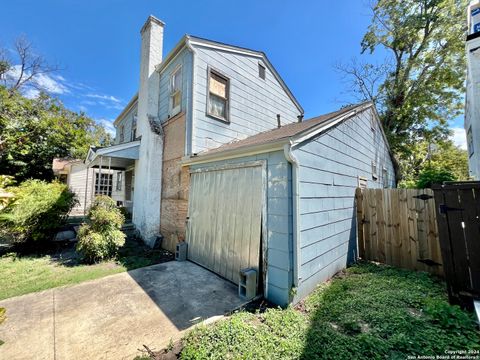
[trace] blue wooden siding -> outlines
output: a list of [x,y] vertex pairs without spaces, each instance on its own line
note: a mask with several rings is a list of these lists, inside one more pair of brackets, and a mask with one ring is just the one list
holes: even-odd
[[[195,96],[193,134],[193,152],[197,153],[236,140],[241,139],[277,127],[277,114],[281,115],[282,124],[295,122],[300,112],[271,72],[266,66],[266,80],[261,79],[258,74],[258,65],[261,60],[255,57],[202,47],[197,45],[195,61]],[[206,115],[207,85],[207,72],[208,66],[219,71],[230,78],[230,119],[230,124],[219,121]]]
[[[359,176],[368,178],[368,188],[383,188],[383,167],[388,172],[388,186],[392,188],[395,184],[393,165],[387,147],[376,121],[374,132],[371,128],[372,109],[368,109],[361,113],[295,148],[294,154],[299,164],[298,174],[299,186],[299,209],[300,215],[298,224],[300,233],[299,276],[298,298],[302,298],[312,291],[317,284],[328,279],[336,272],[344,268],[356,249],[356,236],[354,196]],[[374,180],[372,176],[372,163],[376,158],[378,179]]]
[[120,142],[120,132],[121,126],[124,126],[124,138],[123,143],[132,141],[132,129],[133,119],[137,114],[137,103],[135,103],[135,104],[123,117],[116,126],[116,135],[114,140],[114,144],[119,144]]
[[[173,72],[181,65],[182,77],[182,82],[181,93],[182,97],[181,104],[181,112],[187,111],[189,108],[189,101],[191,96],[192,76],[192,53],[185,48],[178,53],[178,54],[162,71],[160,75],[159,107],[159,111],[158,115],[161,122],[167,121],[170,117],[170,79]],[[187,124],[189,121],[187,117]]]
[[193,165],[191,169],[198,169],[204,167],[218,166],[227,164],[235,164],[258,160],[267,160],[267,217],[266,222],[268,251],[267,252],[268,259],[267,287],[268,291],[267,298],[271,301],[279,305],[284,306],[290,302],[289,296],[292,285],[293,278],[292,273],[293,254],[292,239],[292,216],[291,167],[285,158],[283,151],[278,151],[271,153],[226,160],[199,165]]

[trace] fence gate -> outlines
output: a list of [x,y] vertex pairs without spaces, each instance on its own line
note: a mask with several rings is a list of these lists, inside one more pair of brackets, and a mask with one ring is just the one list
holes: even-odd
[[425,271],[442,276],[443,274],[442,258],[439,244],[433,193],[430,189],[357,189],[356,194],[358,237],[359,256],[364,259],[383,263],[407,269]]
[[473,308],[472,298],[480,298],[480,182],[453,182],[433,187],[435,198],[442,256],[444,261],[445,274],[449,293],[450,301],[468,308]]

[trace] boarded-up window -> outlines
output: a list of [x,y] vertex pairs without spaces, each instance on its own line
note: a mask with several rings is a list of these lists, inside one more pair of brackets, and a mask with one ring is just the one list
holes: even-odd
[[228,121],[228,108],[229,86],[229,79],[222,75],[212,70],[209,70],[208,93],[208,100],[207,111],[208,115],[212,116],[221,120]]
[[182,80],[182,76],[181,67],[178,67],[172,74],[170,80],[170,116],[173,116],[180,112],[181,106],[181,98],[182,94],[181,92]]

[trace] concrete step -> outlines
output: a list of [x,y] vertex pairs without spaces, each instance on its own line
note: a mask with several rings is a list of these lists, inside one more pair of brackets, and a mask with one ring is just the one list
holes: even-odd
[[127,223],[122,226],[121,231],[128,237],[137,237],[139,236],[139,232],[138,231],[133,223]]

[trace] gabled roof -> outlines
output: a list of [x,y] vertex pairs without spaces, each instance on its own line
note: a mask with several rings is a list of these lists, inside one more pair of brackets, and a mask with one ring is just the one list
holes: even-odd
[[284,81],[271,63],[264,52],[232,45],[195,36],[186,34],[181,39],[160,64],[156,67],[157,71],[161,72],[175,57],[187,44],[201,46],[209,48],[213,48],[231,52],[235,52],[252,56],[262,59],[287,94],[300,112],[303,115],[304,110]]
[[123,117],[138,101],[138,91],[131,99],[124,109],[121,112],[113,122],[113,123],[115,127],[118,123]]
[[270,145],[277,145],[282,146],[288,143],[297,143],[302,142],[318,133],[319,131],[323,131],[331,126],[368,108],[374,105],[370,102],[365,102],[360,104],[345,107],[336,111],[296,123],[287,124],[279,128],[263,132],[244,139],[225,144],[217,148],[200,153],[194,158],[199,160],[203,158],[208,158],[227,153],[238,151],[247,151],[253,148],[257,148]]

